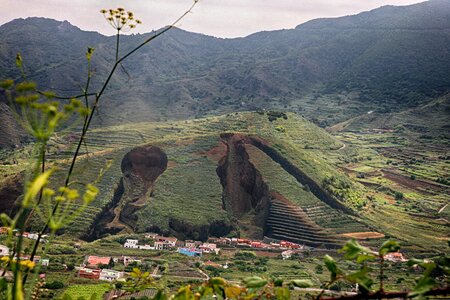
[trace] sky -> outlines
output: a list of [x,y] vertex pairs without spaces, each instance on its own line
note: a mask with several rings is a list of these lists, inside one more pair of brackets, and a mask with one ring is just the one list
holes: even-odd
[[[255,32],[267,30],[288,29],[315,18],[344,16],[370,10],[385,5],[407,5],[422,2],[415,0],[200,0],[192,12],[177,25],[185,30],[226,38],[239,37],[245,36]],[[193,0],[50,0],[0,0],[0,25],[17,18],[24,18],[33,16],[46,17],[61,20],[66,20],[83,30],[96,31],[106,35],[114,35],[113,30],[103,19],[99,11],[104,8],[106,9],[120,7],[133,11],[136,17],[143,22],[134,32],[143,33],[158,29],[171,23],[191,5]]]

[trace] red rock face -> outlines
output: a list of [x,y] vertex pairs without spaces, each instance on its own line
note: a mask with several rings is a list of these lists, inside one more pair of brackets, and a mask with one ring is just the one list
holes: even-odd
[[84,238],[88,240],[93,240],[101,237],[105,234],[114,234],[122,231],[133,232],[137,221],[137,216],[134,214],[145,205],[152,192],[155,181],[167,168],[168,161],[167,156],[159,147],[151,146],[138,147],[133,149],[125,155],[121,163],[121,168],[123,176],[115,190],[114,196],[111,202],[96,219],[88,232]]
[[223,189],[223,201],[224,209],[228,211],[239,220],[244,219],[250,219],[252,229],[246,234],[252,238],[262,238],[264,234],[265,221],[267,217],[270,205],[270,198],[267,185],[263,182],[262,177],[250,161],[245,148],[246,140],[245,136],[238,134],[224,134],[220,136],[227,147],[227,153],[219,162],[217,173],[220,178]]
[[153,146],[145,146],[136,148],[127,153],[123,159],[121,165],[121,169],[124,177],[131,176],[136,176],[149,183],[152,183],[166,170],[168,161],[166,155],[160,148]]

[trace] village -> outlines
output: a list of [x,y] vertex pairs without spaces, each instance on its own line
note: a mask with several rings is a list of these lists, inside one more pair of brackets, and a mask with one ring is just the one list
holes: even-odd
[[[242,238],[230,238],[226,237],[216,238],[209,238],[206,242],[190,240],[183,241],[179,240],[175,237],[168,237],[162,236],[156,233],[148,233],[141,236],[145,242],[141,244],[138,238],[127,238],[121,246],[126,249],[131,249],[140,251],[144,254],[158,251],[164,253],[178,253],[185,256],[190,257],[195,260],[205,255],[220,256],[222,251],[255,251],[262,256],[269,254],[273,257],[278,257],[283,260],[288,260],[294,257],[302,257],[303,253],[319,250],[313,248],[287,241],[279,241],[266,239],[261,241]],[[115,256],[104,256],[86,255],[82,263],[74,268],[76,272],[76,277],[96,281],[108,281],[108,282],[125,280],[127,273],[125,270],[132,270],[127,266],[134,266],[139,267],[142,263],[142,259],[137,255],[129,256],[125,255]],[[385,261],[398,262],[405,262],[407,258],[401,253],[391,253],[385,257]],[[50,258],[43,258],[34,255],[33,262],[47,268],[51,263]],[[228,262],[221,265],[208,260],[202,263],[205,267],[228,269]],[[4,245],[0,245],[0,257],[11,255],[10,249]],[[35,240],[38,234],[24,232],[23,237],[30,240]],[[161,277],[158,265],[152,272],[153,277]],[[30,256],[25,254],[20,256],[20,260],[29,260]],[[123,266],[117,270],[114,268],[118,265]],[[204,280],[209,277],[204,273]],[[5,234],[1,227],[0,233]]]

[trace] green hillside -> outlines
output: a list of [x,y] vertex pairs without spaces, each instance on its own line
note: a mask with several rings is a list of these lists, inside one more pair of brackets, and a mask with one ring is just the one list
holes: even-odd
[[[373,235],[379,238],[367,242],[378,244],[383,235],[392,236],[403,241],[416,251],[437,249],[426,245],[444,244],[447,230],[433,215],[445,202],[446,189],[437,190],[426,206],[420,203],[421,190],[410,193],[402,189],[405,203],[400,206],[392,199],[395,183],[385,178],[383,182],[374,175],[387,163],[382,152],[376,152],[362,144],[355,144],[345,137],[346,145],[306,120],[290,113],[269,122],[269,113],[245,112],[193,120],[100,127],[91,131],[75,175],[80,184],[95,181],[100,170],[110,164],[99,183],[100,195],[77,221],[65,231],[66,235],[85,238],[89,240],[120,232],[140,232],[157,231],[183,238],[205,239],[209,236],[237,235],[258,238],[265,236],[290,240],[311,245],[335,247],[356,233],[369,237]],[[142,184],[125,176],[121,169],[124,157],[133,149],[151,149],[147,145],[159,147],[168,157],[167,169],[142,190]],[[55,140],[48,156],[53,165],[63,165],[71,150],[64,146],[71,135]],[[15,154],[19,164],[1,166],[2,174],[15,173],[26,167],[26,157]],[[233,173],[233,164],[239,164],[244,173]],[[365,173],[365,180],[356,176],[356,172]],[[248,208],[240,205],[249,200]],[[219,166],[229,172],[219,171]],[[293,234],[289,228],[296,228]]]

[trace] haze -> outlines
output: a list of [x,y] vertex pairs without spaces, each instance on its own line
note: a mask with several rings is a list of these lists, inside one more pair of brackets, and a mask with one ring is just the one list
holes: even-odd
[[[219,37],[241,37],[258,31],[290,28],[309,20],[322,17],[334,17],[358,13],[385,5],[405,5],[422,2],[411,0],[280,0],[275,1],[263,0],[200,0],[192,15],[185,18],[179,26],[185,30],[202,33]],[[148,32],[168,24],[188,8],[193,0],[166,0],[162,1],[148,0],[133,0],[123,1],[111,0],[107,1],[95,0],[73,0],[69,1],[55,0],[0,0],[2,11],[0,18],[0,25],[16,18],[24,18],[33,16],[46,17],[61,20],[66,20],[84,30],[97,31],[106,35],[112,35],[113,31],[102,19],[99,10],[103,8],[114,8],[120,6],[133,11],[144,23],[135,32]]]

